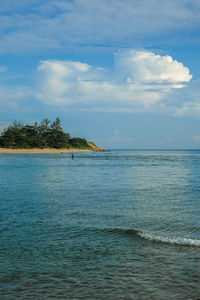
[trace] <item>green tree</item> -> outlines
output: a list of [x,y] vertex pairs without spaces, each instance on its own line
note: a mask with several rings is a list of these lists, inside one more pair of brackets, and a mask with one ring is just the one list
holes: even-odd
[[47,147],[58,148],[67,148],[71,147],[82,148],[88,148],[87,140],[80,138],[71,138],[70,134],[62,129],[60,119],[57,117],[55,121],[50,124],[50,122],[46,117],[39,125],[36,121],[33,125],[28,125],[21,122],[14,121],[11,125],[4,129],[0,137],[0,147],[17,148],[43,148]]
[[69,147],[70,134],[66,132],[64,132],[61,126],[61,122],[59,118],[57,117],[55,121],[51,123],[51,135],[49,141],[49,146],[51,147],[58,148],[62,148]]
[[70,142],[71,146],[75,148],[88,148],[88,144],[86,140],[87,139],[76,137],[75,138],[71,138],[69,142]]

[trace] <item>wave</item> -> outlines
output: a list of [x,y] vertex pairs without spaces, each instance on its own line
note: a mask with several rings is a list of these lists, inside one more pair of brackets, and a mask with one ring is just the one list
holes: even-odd
[[161,236],[149,233],[142,232],[138,232],[138,235],[146,240],[154,241],[164,243],[180,245],[189,246],[195,246],[200,247],[200,240],[198,239],[187,238],[181,237],[173,237]]
[[182,237],[172,237],[157,235],[153,233],[150,233],[139,230],[133,229],[118,229],[114,228],[116,229],[107,229],[106,231],[111,233],[126,234],[141,238],[147,240],[151,241],[156,242],[171,244],[187,246],[193,246],[200,247],[200,241],[199,239],[195,239]]

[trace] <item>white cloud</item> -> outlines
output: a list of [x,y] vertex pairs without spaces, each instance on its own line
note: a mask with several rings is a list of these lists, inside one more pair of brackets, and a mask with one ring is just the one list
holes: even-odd
[[[2,1],[0,9],[1,16],[0,33],[0,48],[1,52],[19,52],[36,51],[43,49],[58,49],[62,48],[66,49],[70,46],[102,46],[106,45],[118,47],[124,45],[131,47],[133,42],[138,45],[142,41],[147,44],[157,37],[157,44],[160,42],[159,35],[168,33],[172,41],[182,43],[186,37],[191,44],[194,39],[198,39],[198,33],[191,39],[191,31],[198,30],[200,23],[200,6],[198,0],[184,0],[180,1],[168,0],[103,0],[99,1],[89,0],[78,0],[74,1],[58,0],[19,0],[14,2],[11,0]],[[168,38],[161,41],[161,43],[170,43]],[[184,37],[181,33],[179,38],[176,33],[178,32],[182,33],[184,29]]]
[[199,143],[200,141],[200,136],[193,136],[192,139],[194,141],[197,143]]
[[138,51],[130,50],[129,52],[125,51],[116,55],[116,68],[129,82],[133,81],[137,81],[147,83],[154,83],[152,82],[161,83],[172,83],[189,82],[192,77],[189,73],[189,69],[183,66],[183,64],[172,59],[172,57],[168,55],[164,56],[159,55],[149,51]]
[[30,88],[25,86],[12,86],[0,85],[0,107],[1,111],[13,109],[17,108],[24,100],[30,99],[31,95],[32,97],[32,92]]
[[5,66],[0,66],[0,73],[6,72],[7,71],[7,67]]
[[124,110],[128,110],[135,111],[147,109],[162,101],[172,90],[184,87],[183,82],[189,82],[192,76],[189,73],[189,69],[182,64],[174,60],[169,56],[163,56],[157,55],[149,51],[136,51],[130,50],[117,53],[115,70],[110,73],[106,69],[99,68],[80,62],[52,60],[41,62],[38,68],[39,78],[39,86],[37,89],[37,97],[42,101],[48,104],[62,107],[69,106],[93,110],[111,110],[115,111]]
[[[41,61],[38,67],[36,75],[36,85],[30,82],[30,86],[14,85],[9,84],[10,77],[4,80],[5,84],[0,84],[0,105],[1,111],[20,108],[24,110],[35,102],[39,105],[38,99],[42,105],[52,106],[50,109],[64,109],[109,112],[122,112],[126,113],[139,112],[149,112],[169,114],[174,116],[193,115],[200,116],[200,80],[191,80],[189,69],[169,56],[161,56],[149,51],[140,51],[126,50],[115,55],[115,66],[110,71],[100,67],[95,67],[86,63],[71,61],[49,60]],[[0,71],[4,72],[7,69],[3,67]]]
[[168,101],[168,107],[169,113],[175,116],[191,115],[192,116],[200,116],[200,79],[196,80],[193,80],[187,84],[187,88],[178,90],[174,90],[173,94],[172,95],[172,100],[174,101]]

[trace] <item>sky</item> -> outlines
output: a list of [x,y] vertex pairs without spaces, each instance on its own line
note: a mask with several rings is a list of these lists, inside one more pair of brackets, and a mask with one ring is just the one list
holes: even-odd
[[0,131],[15,120],[31,123],[48,118],[52,121],[59,115],[64,129],[74,136],[84,137],[105,148],[164,149],[200,149],[200,0],[44,0],[4,0],[0,5]]

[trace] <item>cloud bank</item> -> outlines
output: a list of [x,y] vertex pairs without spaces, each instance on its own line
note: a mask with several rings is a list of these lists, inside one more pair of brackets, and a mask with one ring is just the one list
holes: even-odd
[[200,80],[191,80],[192,76],[188,68],[168,55],[163,56],[152,52],[143,50],[139,51],[131,50],[126,50],[115,53],[115,65],[110,69],[94,66],[78,61],[44,60],[38,64],[37,70],[29,73],[29,85],[24,85],[13,83],[13,75],[9,76],[6,66],[0,66],[0,107],[3,112],[12,109],[26,111],[28,108],[37,110],[40,106],[48,110],[56,109],[57,110],[114,112],[137,113],[161,113],[175,116],[194,115],[200,115]]
[[74,107],[82,109],[105,111],[139,111],[152,108],[156,110],[157,105],[165,105],[165,101],[169,94],[174,90],[183,88],[192,78],[188,68],[181,63],[176,61],[170,56],[162,56],[149,51],[143,51],[127,50],[115,53],[115,66],[112,72],[102,68],[89,65],[85,63],[70,61],[51,60],[41,61],[38,70],[39,82],[36,95],[38,99],[49,105],[64,107]]

